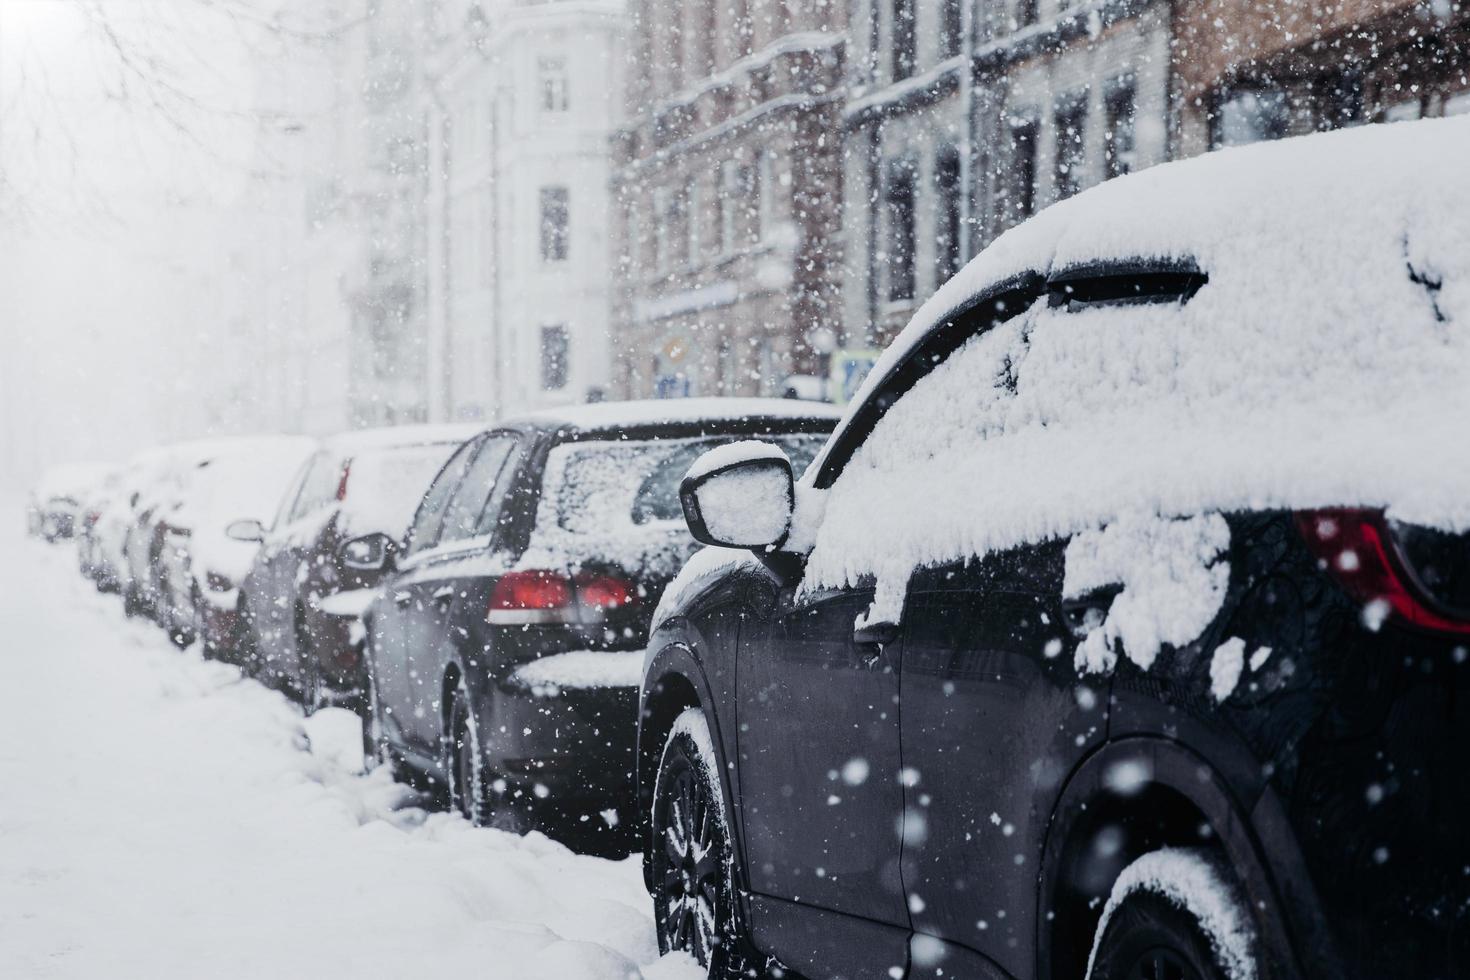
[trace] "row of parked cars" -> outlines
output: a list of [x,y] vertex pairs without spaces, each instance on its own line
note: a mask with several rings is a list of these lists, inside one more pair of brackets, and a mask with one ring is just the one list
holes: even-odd
[[688,951],[712,976],[1127,979],[1470,977],[1470,451],[1470,236],[1465,229],[1470,122],[1433,120],[1228,151],[1114,180],[1054,207],[1001,237],[918,311],[843,414],[803,403],[720,400],[589,406],[466,430],[389,430],[298,447],[305,464],[248,502],[222,479],[218,507],[193,506],[190,493],[224,457],[223,443],[151,456],[79,519],[84,566],[170,628],[306,702],[356,704],[372,755],[408,776],[435,781],[468,819],[518,829],[574,803],[636,825],[662,948]]

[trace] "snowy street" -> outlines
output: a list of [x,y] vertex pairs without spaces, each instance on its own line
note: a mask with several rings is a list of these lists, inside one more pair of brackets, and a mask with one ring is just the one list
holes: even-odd
[[539,835],[524,839],[416,808],[410,794],[379,772],[363,778],[354,716],[328,709],[305,724],[297,707],[227,667],[175,649],[151,626],[125,621],[118,598],[98,595],[76,572],[74,550],[23,539],[16,527],[3,536],[7,560],[0,574],[0,726],[0,977],[394,977],[421,976],[668,978],[684,975],[684,964],[668,960],[639,973],[658,953],[637,857],[615,862],[578,856]]

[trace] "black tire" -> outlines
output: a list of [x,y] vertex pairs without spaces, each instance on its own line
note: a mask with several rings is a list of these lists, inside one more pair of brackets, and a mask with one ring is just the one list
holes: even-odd
[[142,614],[141,606],[135,586],[131,582],[123,588],[123,605],[125,616],[129,618],[135,618]]
[[298,610],[295,625],[295,649],[297,657],[299,679],[296,686],[299,688],[300,700],[305,715],[310,716],[323,705],[324,699],[320,678],[320,670],[314,641],[305,623],[304,610]]
[[655,916],[660,952],[685,951],[694,957],[713,979],[747,973],[740,962],[744,949],[734,911],[733,855],[726,827],[726,812],[716,763],[701,746],[712,746],[707,721],[697,708],[685,712],[666,741],[656,781],[651,819],[651,847]]
[[1220,965],[1208,939],[1194,915],[1161,895],[1138,891],[1126,898],[1114,911],[1098,944],[1089,980],[1229,980],[1229,975]]
[[230,641],[227,658],[239,666],[244,676],[251,678],[258,678],[261,672],[261,668],[258,647],[249,617],[242,609],[236,618]]
[[445,741],[446,755],[444,770],[446,774],[450,807],[476,826],[489,826],[493,814],[489,801],[490,793],[477,724],[470,708],[468,692],[462,680],[454,693],[450,707]]

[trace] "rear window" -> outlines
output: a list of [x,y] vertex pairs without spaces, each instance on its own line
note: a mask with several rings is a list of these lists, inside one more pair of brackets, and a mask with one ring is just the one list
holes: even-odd
[[365,452],[354,457],[350,463],[344,511],[349,517],[352,533],[359,534],[380,531],[396,536],[404,534],[420,502],[434,478],[460,443],[436,443]]
[[[555,501],[555,523],[565,532],[595,534],[614,526],[641,526],[683,521],[677,490],[687,469],[703,452],[731,441],[733,437],[705,437],[689,439],[568,443],[554,449],[547,466],[545,499]],[[782,447],[798,475],[806,468],[827,437],[820,433],[802,433],[760,437]]]

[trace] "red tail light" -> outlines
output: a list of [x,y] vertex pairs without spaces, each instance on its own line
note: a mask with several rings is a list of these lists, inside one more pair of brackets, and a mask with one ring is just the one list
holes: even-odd
[[636,592],[632,582],[610,575],[587,575],[578,577],[575,582],[580,602],[587,607],[603,610],[623,608],[632,605],[636,600]]
[[348,460],[343,463],[335,498],[338,502],[346,500],[348,484],[351,468],[351,460]]
[[543,570],[509,572],[499,579],[492,594],[486,620],[495,625],[595,624],[601,622],[607,610],[621,608],[636,602],[636,591],[632,583],[614,576],[596,575],[579,576],[574,580],[561,573]]
[[1381,603],[1384,613],[1411,625],[1432,631],[1470,636],[1470,620],[1437,611],[1415,585],[1381,511],[1343,508],[1302,512],[1297,515],[1297,523],[1309,548],[1355,600],[1366,604]]

